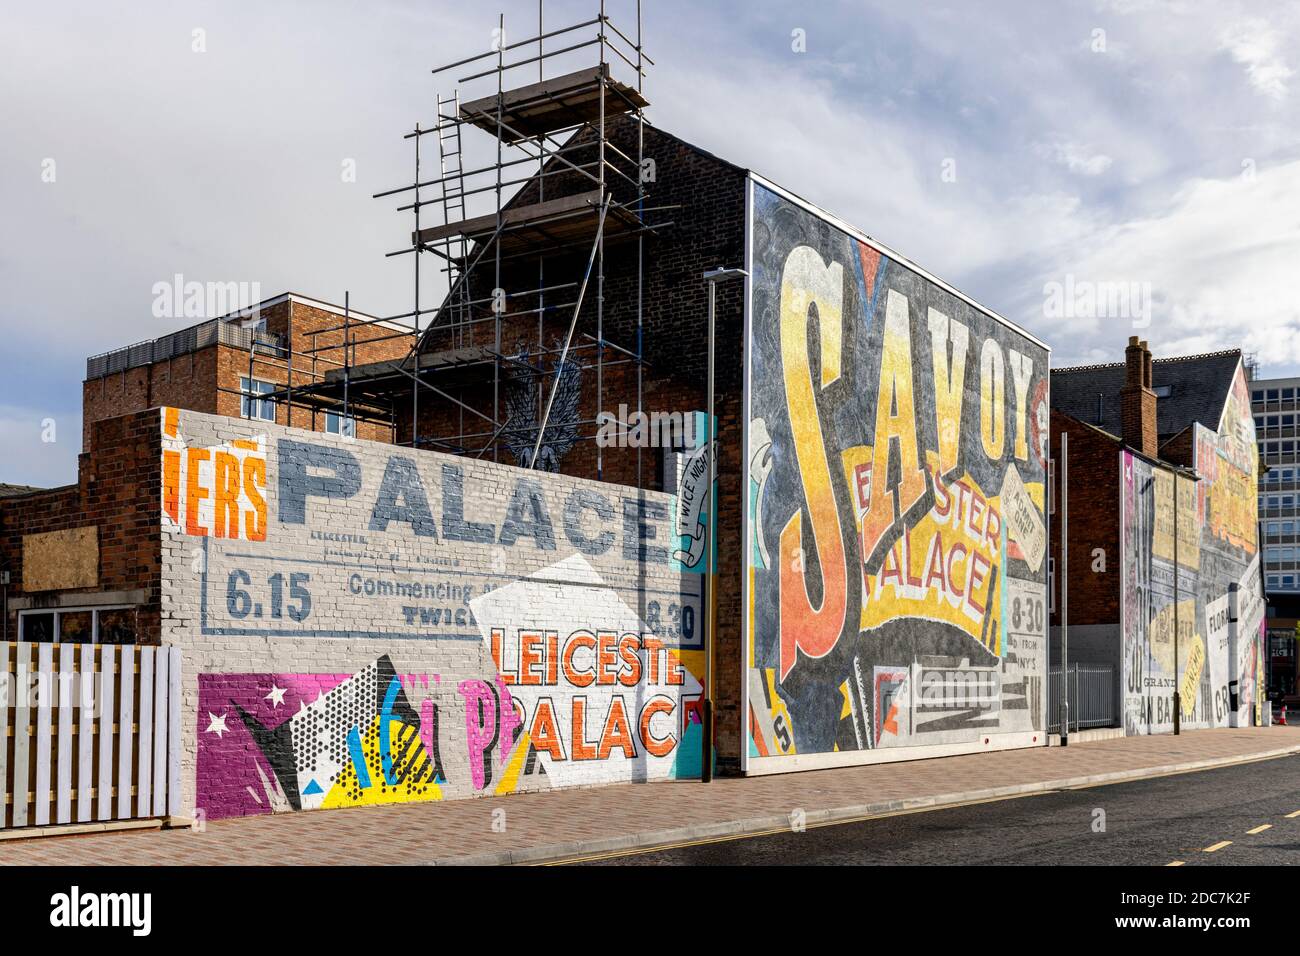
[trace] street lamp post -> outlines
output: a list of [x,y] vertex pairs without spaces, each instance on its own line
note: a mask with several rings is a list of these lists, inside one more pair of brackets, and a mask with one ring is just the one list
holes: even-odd
[[1173,712],[1173,735],[1180,735],[1181,723],[1181,699],[1179,681],[1179,549],[1178,480],[1179,476],[1176,470],[1173,475],[1173,510],[1174,524],[1173,547],[1174,621],[1174,663]]
[[1063,431],[1060,436],[1060,499],[1061,521],[1061,570],[1060,574],[1061,610],[1060,614],[1062,655],[1061,662],[1060,705],[1059,713],[1061,746],[1068,746],[1069,734],[1068,630],[1068,533],[1068,433]]
[[1180,478],[1199,483],[1201,477],[1195,469],[1175,468],[1173,472],[1173,516],[1174,520],[1173,543],[1174,615],[1174,677],[1173,700],[1173,733],[1179,736],[1181,732],[1181,712],[1182,700],[1179,671],[1180,659],[1180,620],[1179,609],[1180,593],[1179,570],[1179,482]]
[[703,685],[703,709],[701,781],[707,783],[712,781],[714,755],[713,668],[715,621],[715,606],[714,529],[716,522],[716,458],[717,448],[715,418],[715,335],[716,289],[717,282],[749,275],[745,269],[718,267],[703,272],[703,278],[708,285],[707,366],[707,412],[708,508],[705,535],[703,586],[705,599],[705,669]]

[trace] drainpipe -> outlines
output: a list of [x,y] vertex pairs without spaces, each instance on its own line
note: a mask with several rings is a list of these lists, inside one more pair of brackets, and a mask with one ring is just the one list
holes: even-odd
[[719,446],[716,438],[715,413],[715,335],[716,285],[718,281],[749,275],[744,269],[718,267],[704,272],[703,277],[708,285],[707,370],[707,404],[706,421],[708,473],[708,511],[705,532],[703,582],[705,589],[705,670],[703,709],[701,781],[707,783],[712,782],[714,755],[713,660],[715,650],[715,606],[714,529],[717,525],[716,492],[716,456]]

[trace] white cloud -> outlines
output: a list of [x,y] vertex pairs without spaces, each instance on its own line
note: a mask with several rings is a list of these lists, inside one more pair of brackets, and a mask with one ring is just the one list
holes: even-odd
[[[1292,199],[1300,190],[1300,160],[1260,170],[1252,177],[1192,180],[1177,191],[1160,213],[1104,227],[1078,245],[1056,250],[1053,278],[1068,273],[1083,281],[1149,283],[1154,302],[1151,328],[1143,333],[1159,354],[1180,354],[1234,347],[1256,354],[1265,370],[1300,362],[1300,271],[1293,266],[1300,258],[1300,215]],[[1080,355],[1082,346],[1096,337],[1114,353],[1133,328],[1130,319],[1106,319],[1051,323],[1050,339],[1063,346],[1059,359]]]
[[1235,61],[1245,66],[1251,84],[1260,93],[1277,101],[1287,95],[1287,82],[1294,73],[1278,52],[1279,42],[1278,32],[1259,19],[1252,19],[1233,24],[1223,31],[1221,38],[1222,48],[1228,51]]
[[[770,176],[1052,341],[1057,357],[1113,358],[1124,337],[1109,328],[1054,327],[1042,317],[1042,283],[1069,273],[1116,280],[1132,271],[1153,281],[1157,322],[1188,347],[1254,346],[1265,359],[1295,355],[1293,254],[1295,137],[1300,101],[1288,95],[1300,17],[1279,4],[1262,25],[1233,0],[1212,5],[1136,0],[1072,6],[1011,3],[996,17],[968,5],[818,4],[800,8],[810,52],[793,54],[784,13],[734,0],[710,8],[668,0],[646,7],[646,46],[657,62],[646,81],[655,125]],[[111,13],[91,0],[68,0],[75,18],[32,4],[15,9],[0,44],[0,119],[0,204],[13,228],[0,233],[0,268],[7,350],[0,352],[0,404],[76,406],[84,356],[184,325],[151,318],[152,285],[179,272],[198,281],[258,281],[267,296],[288,289],[338,302],[349,289],[354,306],[383,315],[410,309],[410,257],[384,258],[409,229],[409,217],[369,193],[409,181],[412,156],[400,133],[432,115],[433,89],[448,93],[463,70],[430,78],[429,67],[488,49],[496,15],[446,0],[423,6],[386,2],[365,10],[340,2],[200,6],[200,13],[155,1]],[[79,434],[59,443],[65,467],[42,478],[34,458],[27,481],[71,481]],[[515,38],[536,21],[535,0],[501,0]],[[0,426],[29,442],[31,411],[3,411]],[[1246,156],[1261,170],[1251,192],[1233,176]],[[1079,47],[1097,26],[1107,30],[1107,56]],[[43,157],[58,159],[58,184],[39,181]],[[207,54],[190,52],[194,25],[207,27]],[[285,25],[310,23],[299,43],[284,45]],[[342,160],[356,159],[358,183],[340,182]],[[30,464],[19,457],[0,476],[9,481]],[[946,158],[956,160],[956,183],[940,178]],[[571,16],[547,5],[548,26]],[[626,3],[610,11],[624,25]]]
[[1103,153],[1095,152],[1089,148],[1072,142],[1065,141],[1053,143],[1042,148],[1042,152],[1065,167],[1071,172],[1087,176],[1097,176],[1109,169],[1113,163],[1112,157]]

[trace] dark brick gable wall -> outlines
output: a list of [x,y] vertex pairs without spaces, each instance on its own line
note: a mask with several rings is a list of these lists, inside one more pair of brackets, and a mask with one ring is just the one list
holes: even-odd
[[[647,126],[643,156],[654,160],[656,182],[646,184],[645,221],[665,224],[658,234],[644,238],[642,284],[643,409],[683,413],[706,408],[707,362],[707,288],[701,274],[716,266],[743,267],[746,172]],[[737,766],[741,743],[739,702],[741,637],[744,617],[741,601],[740,519],[745,499],[742,455],[744,282],[732,281],[718,285],[716,317],[715,408],[719,421],[719,574],[717,591],[716,716],[720,767]],[[636,352],[638,286],[635,238],[605,243],[604,334],[607,341]],[[624,448],[604,448],[599,458],[594,440],[579,440],[561,461],[561,473],[633,486],[662,489],[659,449]],[[596,369],[583,370],[579,414],[582,436],[595,436],[598,411],[636,410],[636,368],[626,355],[608,346],[598,395]],[[443,437],[444,443],[426,445],[435,450],[478,455],[489,437],[449,439],[461,431],[491,431],[489,424],[426,392],[421,395],[420,438]],[[507,293],[563,282],[580,282],[590,245],[562,255],[545,257],[540,281],[536,256],[502,265],[501,286]],[[472,407],[491,413],[493,396],[492,365],[485,364],[463,373],[433,373],[431,382]],[[534,350],[539,336],[536,312],[511,317],[510,310],[536,309],[535,296],[509,302],[501,333],[502,352],[511,354],[520,340]],[[459,331],[434,333],[425,351],[495,346],[494,322],[482,321]],[[594,274],[580,314],[576,339],[583,365],[595,363],[595,351],[581,333],[595,334],[597,290]],[[545,199],[595,188],[589,179],[568,173],[545,178]],[[547,311],[542,325],[547,346],[561,344],[573,312],[571,306]],[[471,299],[490,297],[496,275],[489,255],[476,267]],[[624,121],[613,124],[610,140],[627,155],[636,157],[636,125]],[[547,304],[573,303],[577,288],[546,293]],[[523,206],[539,200],[538,186],[530,183],[512,203]],[[410,440],[410,419],[399,406],[398,441]],[[635,195],[633,187],[612,177],[616,200]],[[595,148],[566,154],[575,164],[595,161]],[[494,450],[501,462],[516,461],[500,440]],[[500,385],[500,417],[504,418],[506,384]],[[486,307],[480,307],[475,318],[491,317]]]
[[[1119,624],[1121,575],[1119,515],[1120,503],[1120,441],[1055,410],[1051,411],[1051,457],[1058,462],[1054,487],[1050,555],[1056,560],[1051,626],[1060,627],[1061,483],[1060,456],[1062,434],[1068,434],[1069,466],[1069,625]],[[1097,547],[1104,550],[1105,572],[1092,571]]]

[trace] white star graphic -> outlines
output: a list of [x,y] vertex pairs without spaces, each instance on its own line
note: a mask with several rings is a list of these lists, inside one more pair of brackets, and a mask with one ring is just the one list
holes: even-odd
[[284,703],[284,696],[287,689],[279,688],[273,681],[271,691],[263,698],[272,702],[273,708],[277,708]]
[[218,716],[209,712],[209,724],[205,731],[209,733],[215,733],[220,740],[223,733],[230,731],[225,722],[227,715],[225,714]]

